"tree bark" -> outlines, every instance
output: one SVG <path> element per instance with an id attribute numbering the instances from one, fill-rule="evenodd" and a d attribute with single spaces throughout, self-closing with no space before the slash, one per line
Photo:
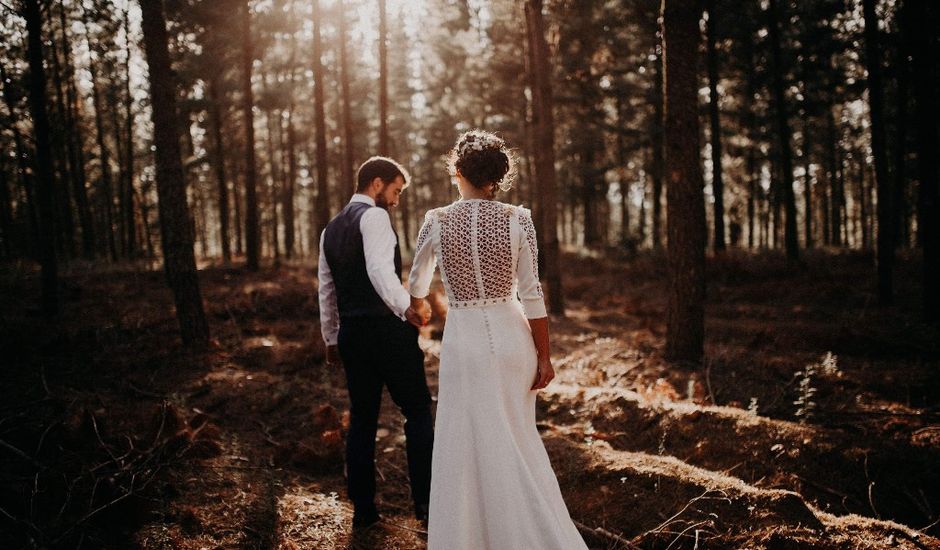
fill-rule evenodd
<path id="1" fill-rule="evenodd" d="M 319 237 L 329 221 L 330 213 L 328 190 L 328 176 L 324 95 L 325 82 L 322 61 L 322 46 L 320 20 L 320 5 L 319 0 L 313 0 L 314 20 L 313 38 L 314 92 L 316 159 L 316 182 L 317 192 L 315 209 L 316 213 L 316 231 L 312 237 L 315 243 L 319 243 Z M 384 0 L 380 0 L 380 6 L 384 9 Z"/>
<path id="2" fill-rule="evenodd" d="M 286 125 L 287 141 L 286 145 L 287 155 L 287 172 L 281 194 L 283 225 L 284 223 L 284 248 L 285 254 L 288 259 L 292 258 L 296 247 L 295 240 L 295 220 L 294 197 L 297 174 L 296 139 L 295 130 L 293 119 L 295 108 L 292 97 L 288 110 Z"/>
<path id="3" fill-rule="evenodd" d="M 64 3 L 59 4 L 59 14 L 65 60 L 67 107 L 67 112 L 69 132 L 67 144 L 69 151 L 70 172 L 72 176 L 73 192 L 78 213 L 79 225 L 82 235 L 82 253 L 87 260 L 95 257 L 95 236 L 94 225 L 87 193 L 87 186 L 83 146 L 84 142 L 82 122 L 79 118 L 78 100 L 76 91 L 73 60 L 70 40 L 66 31 L 68 27 L 65 15 Z"/>
<path id="4" fill-rule="evenodd" d="M 908 139 L 908 117 L 910 110 L 909 78 L 909 58 L 910 54 L 905 40 L 901 38 L 896 49 L 896 83 L 897 87 L 894 162 L 894 175 L 895 235 L 894 244 L 896 250 L 902 246 L 907 246 L 910 241 L 910 212 L 907 199 L 908 177 L 907 171 Z"/>
<path id="5" fill-rule="evenodd" d="M 714 198 L 713 213 L 714 221 L 713 250 L 717 253 L 726 250 L 724 216 L 724 189 L 722 171 L 721 129 L 719 107 L 719 100 L 717 87 L 718 81 L 718 57 L 716 49 L 717 33 L 717 14 L 715 8 L 715 0 L 707 0 L 707 13 L 708 17 L 706 26 L 707 44 L 707 58 L 710 98 L 709 105 L 712 170 L 712 187 Z"/>
<path id="6" fill-rule="evenodd" d="M 229 234 L 229 210 L 228 183 L 226 177 L 224 157 L 225 152 L 222 127 L 224 123 L 222 119 L 221 100 L 219 89 L 220 74 L 215 74 L 208 80 L 209 115 L 213 145 L 213 161 L 218 189 L 218 202 L 220 233 L 219 237 L 223 260 L 227 264 L 231 259 L 231 246 Z"/>
<path id="7" fill-rule="evenodd" d="M 129 258 L 134 258 L 137 254 L 138 244 L 137 240 L 135 194 L 134 188 L 135 164 L 133 97 L 130 84 L 131 73 L 130 28 L 129 8 L 124 10 L 125 41 L 125 121 L 124 134 L 126 142 L 125 163 L 125 170 L 122 188 L 124 195 L 124 208 L 123 212 L 125 229 L 126 233 L 124 238 L 126 246 L 125 254 Z"/>
<path id="8" fill-rule="evenodd" d="M 14 149 L 17 161 L 17 171 L 19 182 L 26 196 L 26 206 L 30 230 L 30 235 L 38 237 L 40 232 L 38 210 L 35 189 L 35 183 L 30 169 L 28 160 L 30 156 L 27 151 L 22 135 L 15 124 L 9 123 L 12 132 L 14 141 Z M 12 121 L 16 114 L 16 107 L 17 101 L 14 97 L 15 90 L 7 85 L 8 77 L 4 66 L 0 63 L 0 88 Z M 36 247 L 26 246 L 27 251 Z"/>
<path id="9" fill-rule="evenodd" d="M 697 60 L 699 44 L 699 11 L 694 0 L 662 0 L 662 17 L 665 82 L 665 160 L 668 167 L 667 198 L 667 227 L 670 288 L 667 319 L 666 356 L 669 360 L 700 362 L 704 351 L 704 320 L 706 228 L 702 170 L 700 156 L 697 86 Z"/>
<path id="10" fill-rule="evenodd" d="M 804 233 L 805 247 L 808 249 L 814 247 L 813 228 L 813 204 L 812 195 L 813 191 L 811 169 L 811 144 L 809 136 L 810 131 L 808 121 L 804 121 L 803 133 L 802 154 L 804 173 Z"/>
<path id="11" fill-rule="evenodd" d="M 863 5 L 866 65 L 868 72 L 868 84 L 871 124 L 871 133 L 877 200 L 877 266 L 879 303 L 884 306 L 893 302 L 894 232 L 895 227 L 893 202 L 894 196 L 887 170 L 887 154 L 885 141 L 882 60 L 877 14 L 875 12 L 875 0 L 863 0 Z"/>
<path id="12" fill-rule="evenodd" d="M 388 74 L 387 51 L 387 13 L 386 0 L 378 0 L 379 18 L 379 122 L 379 155 L 384 156 L 389 156 L 388 113 Z"/>
<path id="13" fill-rule="evenodd" d="M 256 183 L 257 176 L 254 123 L 253 109 L 254 105 L 252 87 L 252 67 L 254 58 L 253 43 L 251 32 L 251 0 L 245 0 L 241 7 L 242 13 L 242 72 L 243 110 L 245 130 L 246 147 L 245 190 L 246 201 L 245 222 L 245 236 L 246 266 L 249 271 L 257 271 L 260 266 L 260 254 L 259 213 Z"/>
<path id="14" fill-rule="evenodd" d="M 22 14 L 26 21 L 27 37 L 27 53 L 30 72 L 29 87 L 29 100 L 36 150 L 36 160 L 34 168 L 38 185 L 37 190 L 39 206 L 39 256 L 41 267 L 41 305 L 43 313 L 48 316 L 53 316 L 59 311 L 57 262 L 54 239 L 54 185 L 51 167 L 50 129 L 47 111 L 46 77 L 43 63 L 42 38 L 42 22 L 39 0 L 22 0 Z"/>
<path id="15" fill-rule="evenodd" d="M 7 259 L 11 259 L 13 255 L 13 248 L 12 244 L 13 236 L 11 231 L 12 227 L 12 205 L 11 194 L 8 185 L 8 178 L 6 168 L 6 162 L 7 156 L 4 154 L 0 156 L 0 240 L 2 240 L 2 250 L 3 258 Z"/>
<path id="16" fill-rule="evenodd" d="M 54 206 L 56 213 L 56 225 L 58 248 L 70 258 L 77 255 L 73 214 L 69 186 L 66 182 L 73 182 L 68 144 L 71 140 L 68 127 L 70 120 L 67 113 L 65 93 L 59 51 L 53 28 L 49 43 L 51 47 L 50 55 L 55 108 L 51 113 L 51 144 L 53 152 L 55 189 Z"/>
<path id="17" fill-rule="evenodd" d="M 653 152 L 653 178 L 652 203 L 652 246 L 655 252 L 661 250 L 662 244 L 662 194 L 664 171 L 664 147 L 663 140 L 664 106 L 663 56 L 660 45 L 656 58 L 654 68 L 655 73 L 654 82 L 654 117 L 651 134 L 651 139 Z"/>
<path id="18" fill-rule="evenodd" d="M 209 330 L 203 307 L 193 250 L 193 233 L 186 196 L 185 179 L 181 159 L 174 78 L 169 59 L 166 25 L 162 0 L 140 0 L 145 51 L 148 64 L 154 132 L 156 175 L 164 266 L 169 286 L 174 294 L 177 316 L 184 346 L 201 350 L 208 346 Z"/>
<path id="19" fill-rule="evenodd" d="M 540 197 L 539 217 L 544 271 L 548 286 L 548 309 L 553 314 L 564 315 L 564 303 L 560 265 L 560 255 L 558 239 L 554 139 L 554 124 L 552 90 L 552 75 L 542 16 L 542 0 L 527 0 L 525 6 L 529 58 L 527 66 L 532 81 L 533 123 L 535 130 L 535 175 Z"/>
<path id="20" fill-rule="evenodd" d="M 915 127 L 917 162 L 917 174 L 919 181 L 918 227 L 920 243 L 923 249 L 923 270 L 924 314 L 927 319 L 934 322 L 940 320 L 940 230 L 940 167 L 937 154 L 940 144 L 937 122 L 940 116 L 938 72 L 940 68 L 938 60 L 939 53 L 932 39 L 937 19 L 936 5 L 926 0 L 905 0 L 901 19 L 911 56 L 912 89 L 915 105 Z"/>
<path id="21" fill-rule="evenodd" d="M 347 30 L 344 3 L 340 0 L 339 5 L 339 38 L 340 56 L 342 117 L 344 150 L 343 151 L 343 163 L 341 172 L 342 184 L 341 197 L 345 203 L 354 192 L 356 185 L 354 181 L 354 156 L 355 148 L 351 109 L 349 65 L 347 51 Z"/>
<path id="22" fill-rule="evenodd" d="M 117 261 L 117 249 L 114 232 L 113 197 L 113 180 L 110 162 L 110 153 L 107 147 L 104 123 L 104 115 L 101 94 L 98 84 L 96 60 L 90 59 L 89 64 L 90 80 L 92 93 L 93 105 L 95 112 L 96 141 L 98 146 L 101 182 L 102 203 L 107 242 L 107 250 L 112 261 Z M 93 45 L 92 40 L 88 33 L 90 22 L 87 11 L 83 8 L 83 16 L 86 32 L 86 41 L 89 52 L 99 52 Z"/>
<path id="23" fill-rule="evenodd" d="M 777 0 L 769 0 L 767 12 L 769 36 L 772 54 L 773 94 L 779 146 L 781 181 L 786 218 L 785 223 L 785 246 L 788 260 L 795 261 L 799 259 L 799 248 L 798 244 L 795 197 L 793 186 L 793 174 L 790 142 L 792 135 L 784 90 L 785 85 L 783 79 L 785 69 L 783 65 L 781 49 L 782 49 L 779 27 L 779 13 Z"/>

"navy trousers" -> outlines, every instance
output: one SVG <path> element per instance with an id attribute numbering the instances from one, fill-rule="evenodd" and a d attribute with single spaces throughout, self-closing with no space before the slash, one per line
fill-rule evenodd
<path id="1" fill-rule="evenodd" d="M 409 479 L 416 511 L 422 508 L 426 511 L 429 500 L 432 448 L 433 444 L 433 421 L 430 409 L 431 398 L 424 371 L 424 355 L 417 342 L 418 331 L 415 327 L 393 315 L 342 318 L 338 338 L 338 349 L 344 365 L 351 405 L 350 425 L 346 444 L 347 484 L 349 497 L 358 512 L 367 513 L 375 509 L 375 440 L 383 386 L 387 386 L 391 397 L 404 416 Z"/>

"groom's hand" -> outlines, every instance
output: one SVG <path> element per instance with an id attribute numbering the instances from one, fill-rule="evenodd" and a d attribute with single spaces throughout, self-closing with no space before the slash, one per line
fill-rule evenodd
<path id="1" fill-rule="evenodd" d="M 337 366 L 341 363 L 341 359 L 338 350 L 338 346 L 334 345 L 329 345 L 326 349 L 326 364 L 331 367 Z"/>
<path id="2" fill-rule="evenodd" d="M 426 322 L 419 312 L 417 312 L 413 306 L 409 306 L 409 308 L 405 311 L 405 315 L 408 322 L 420 329 Z"/>

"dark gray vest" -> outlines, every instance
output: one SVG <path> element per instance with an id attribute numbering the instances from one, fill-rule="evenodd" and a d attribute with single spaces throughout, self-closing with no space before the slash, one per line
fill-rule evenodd
<path id="1" fill-rule="evenodd" d="M 350 202 L 326 227 L 323 240 L 324 253 L 335 283 L 338 309 L 341 318 L 372 316 L 384 316 L 393 314 L 375 290 L 368 276 L 360 227 L 360 218 L 372 206 L 359 202 Z M 394 260 L 394 267 L 399 280 L 401 279 L 402 265 L 397 233 Z"/>

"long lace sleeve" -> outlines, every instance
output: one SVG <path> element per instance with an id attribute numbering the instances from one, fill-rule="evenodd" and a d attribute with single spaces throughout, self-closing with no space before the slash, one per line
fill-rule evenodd
<path id="1" fill-rule="evenodd" d="M 436 265 L 436 261 L 434 253 L 434 233 L 437 229 L 433 210 L 426 214 L 424 223 L 419 233 L 409 277 L 409 293 L 416 298 L 424 298 L 428 294 Z"/>
<path id="2" fill-rule="evenodd" d="M 539 281 L 538 266 L 538 251 L 536 233 L 530 210 L 520 209 L 518 217 L 522 235 L 519 247 L 519 256 L 517 272 L 519 297 L 523 305 L 526 317 L 530 319 L 542 318 L 547 316 L 542 289 Z"/>

